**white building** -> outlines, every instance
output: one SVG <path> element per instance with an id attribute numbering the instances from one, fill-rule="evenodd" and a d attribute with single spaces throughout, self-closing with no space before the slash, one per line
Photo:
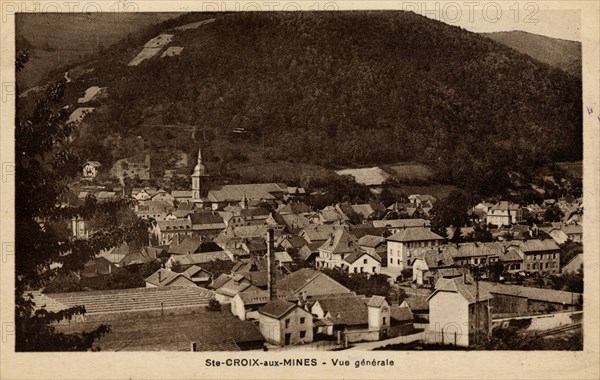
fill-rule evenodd
<path id="1" fill-rule="evenodd" d="M 403 269 L 409 266 L 415 255 L 440 245 L 445 239 L 425 227 L 415 228 L 403 229 L 387 238 L 387 256 L 388 266 Z"/>

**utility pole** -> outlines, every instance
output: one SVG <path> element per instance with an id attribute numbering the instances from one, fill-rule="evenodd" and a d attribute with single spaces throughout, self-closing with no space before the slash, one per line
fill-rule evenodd
<path id="1" fill-rule="evenodd" d="M 479 301 L 479 279 L 478 277 L 479 273 L 479 269 L 480 268 L 476 267 L 476 273 L 475 278 L 476 290 L 475 311 L 475 345 L 477 346 L 479 342 L 479 311 L 478 307 Z"/>

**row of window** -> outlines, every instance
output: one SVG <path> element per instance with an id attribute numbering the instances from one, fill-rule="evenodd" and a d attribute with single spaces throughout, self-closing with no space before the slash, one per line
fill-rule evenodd
<path id="1" fill-rule="evenodd" d="M 288 328 L 290 324 L 291 320 L 288 318 L 284 320 L 285 324 L 285 328 Z M 304 317 L 300 317 L 299 320 L 300 324 L 305 324 L 306 318 Z"/>
<path id="2" fill-rule="evenodd" d="M 526 255 L 526 260 L 530 261 L 535 260 L 539 260 L 556 259 L 557 255 L 557 253 L 551 253 L 553 254 L 548 253 L 546 254 L 540 254 L 530 255 Z"/>
<path id="3" fill-rule="evenodd" d="M 534 269 L 532 270 L 542 269 L 546 269 L 553 268 L 557 267 L 555 262 L 548 262 L 544 263 L 539 263 L 539 269 L 538 267 L 538 263 L 528 264 L 527 265 L 527 269 L 529 270 Z"/>

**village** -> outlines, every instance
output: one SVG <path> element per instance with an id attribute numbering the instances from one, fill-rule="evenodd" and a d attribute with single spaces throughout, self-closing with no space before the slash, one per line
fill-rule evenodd
<path id="1" fill-rule="evenodd" d="M 501 329 L 516 329 L 524 335 L 558 336 L 581 333 L 583 294 L 582 199 L 545 199 L 542 204 L 521 205 L 505 200 L 476 203 L 469 208 L 469 223 L 441 231 L 432 226 L 431 213 L 439 199 L 427 194 L 412 194 L 387 206 L 378 201 L 363 204 L 335 203 L 318 210 L 308 205 L 311 194 L 306 189 L 278 183 L 229 184 L 208 188 L 209 175 L 199 148 L 196 166 L 191 176 L 191 190 L 171 190 L 147 187 L 107 189 L 93 184 L 102 166 L 91 160 L 82 166 L 82 181 L 86 184 L 73 202 L 84 202 L 92 197 L 98 202 L 127 198 L 136 217 L 149 222 L 148 243 L 142 247 L 126 243 L 103 252 L 86 264 L 84 270 L 61 275 L 45 288 L 34 292 L 34 301 L 51 312 L 83 304 L 87 314 L 56 326 L 62 332 L 78 331 L 104 322 L 111 326 L 111 332 L 94 344 L 104 351 L 137 350 L 163 350 L 192 351 L 374 349 L 397 344 L 414 342 L 479 350 Z M 86 239 L 94 234 L 94 221 L 78 216 L 71 220 L 71 239 Z M 128 167 L 116 176 L 139 175 L 136 168 Z M 525 224 L 525 215 L 537 222 Z"/>

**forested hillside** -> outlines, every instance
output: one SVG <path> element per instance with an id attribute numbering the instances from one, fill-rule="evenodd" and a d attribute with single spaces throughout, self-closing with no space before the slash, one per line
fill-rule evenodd
<path id="1" fill-rule="evenodd" d="M 67 87 L 67 95 L 73 104 L 88 86 L 108 87 L 108 97 L 94 104 L 100 107 L 82 123 L 78 144 L 109 164 L 136 149 L 126 141 L 141 136 L 146 144 L 138 148 L 151 151 L 153 164 L 166 166 L 177 151 L 193 154 L 198 144 L 189 136 L 205 139 L 208 161 L 222 163 L 259 156 L 265 159 L 308 163 L 325 166 L 340 165 L 382 164 L 403 161 L 421 162 L 432 166 L 437 181 L 455 184 L 483 195 L 505 188 L 508 170 L 528 173 L 548 161 L 581 159 L 582 151 L 581 86 L 578 80 L 488 38 L 407 12 L 321 12 L 317 13 L 244 13 L 211 15 L 191 14 L 167 21 L 144 34 L 135 34 L 104 51 L 85 67 L 95 69 Z M 173 31 L 174 37 L 169 46 L 183 46 L 180 56 L 148 59 L 137 66 L 126 66 L 149 39 L 176 26 L 214 16 L 218 20 L 195 29 Z M 231 137 L 234 127 L 248 131 L 240 137 Z M 164 128 L 165 124 L 189 127 L 185 128 Z"/>

